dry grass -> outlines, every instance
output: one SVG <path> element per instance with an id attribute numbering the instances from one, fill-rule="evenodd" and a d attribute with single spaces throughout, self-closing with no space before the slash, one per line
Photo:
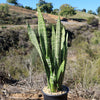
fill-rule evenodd
<path id="1" fill-rule="evenodd" d="M 84 12 L 76 11 L 76 15 L 70 16 L 67 17 L 69 18 L 73 18 L 82 19 L 86 19 L 87 21 L 88 18 L 93 16 L 99 19 L 100 21 L 100 17 L 95 15 L 86 13 Z"/>
<path id="2" fill-rule="evenodd" d="M 10 11 L 14 11 L 19 13 L 30 14 L 35 14 L 36 12 L 37 11 L 29 10 L 24 8 L 13 6 L 9 5 L 9 9 Z"/>

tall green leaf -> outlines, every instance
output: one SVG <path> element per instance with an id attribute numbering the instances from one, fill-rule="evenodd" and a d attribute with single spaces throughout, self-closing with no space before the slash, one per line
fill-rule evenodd
<path id="1" fill-rule="evenodd" d="M 56 34 L 55 33 L 54 26 L 52 26 L 52 36 L 51 40 L 52 44 L 51 43 L 52 47 L 52 54 L 54 58 L 55 55 L 55 38 Z"/>
<path id="2" fill-rule="evenodd" d="M 64 45 L 65 39 L 65 28 L 63 26 L 62 32 L 61 43 L 61 50 L 62 50 Z"/>
<path id="3" fill-rule="evenodd" d="M 42 55 L 44 58 L 44 62 L 45 66 L 44 64 L 46 72 L 49 76 L 47 77 L 50 78 L 50 72 L 51 74 L 50 70 L 51 66 L 51 61 L 49 56 L 49 52 L 48 39 L 46 29 L 45 23 L 43 17 L 39 8 L 40 7 L 37 7 L 38 13 L 38 29 L 40 41 L 40 46 L 42 50 Z M 48 70 L 49 70 L 49 71 L 48 72 Z M 49 80 L 48 79 L 48 81 L 49 81 Z"/>
<path id="4" fill-rule="evenodd" d="M 65 54 L 64 58 L 65 60 L 67 56 L 68 46 L 68 34 L 67 32 L 64 45 L 65 47 Z"/>
<path id="5" fill-rule="evenodd" d="M 68 34 L 67 32 L 66 38 L 65 49 L 65 57 L 64 57 L 66 62 L 67 62 L 67 58 L 68 46 Z M 66 63 L 65 62 L 65 64 L 66 64 Z"/>
<path id="6" fill-rule="evenodd" d="M 66 46 L 66 36 L 64 26 L 62 30 L 61 45 L 61 63 L 65 58 Z"/>
<path id="7" fill-rule="evenodd" d="M 63 75 L 65 63 L 65 59 L 61 64 L 58 70 L 57 77 L 57 81 L 58 81 L 61 75 L 62 73 Z"/>
<path id="8" fill-rule="evenodd" d="M 52 34 L 51 41 L 52 49 L 52 53 L 53 65 L 53 66 L 57 65 L 55 63 L 55 37 L 56 35 L 55 30 L 53 25 L 52 28 Z"/>
<path id="9" fill-rule="evenodd" d="M 42 49 L 42 50 L 47 57 L 49 53 L 48 52 L 48 39 L 46 29 L 45 23 L 43 17 L 39 8 L 40 7 L 37 8 L 38 12 L 38 30 L 40 38 L 40 42 Z"/>
<path id="10" fill-rule="evenodd" d="M 55 49 L 55 55 L 57 62 L 58 67 L 60 65 L 61 53 L 61 39 L 60 26 L 60 16 L 57 21 L 56 32 L 56 39 L 55 46 L 56 44 Z"/>
<path id="11" fill-rule="evenodd" d="M 26 28 L 28 28 L 28 32 L 29 38 L 30 39 L 32 44 L 34 45 L 37 50 L 39 54 L 41 59 L 42 59 L 42 56 L 39 44 L 38 40 L 36 36 L 36 35 L 28 23 L 28 27 Z"/>

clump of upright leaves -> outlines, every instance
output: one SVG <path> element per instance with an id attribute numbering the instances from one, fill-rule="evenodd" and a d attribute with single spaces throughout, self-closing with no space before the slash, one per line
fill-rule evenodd
<path id="1" fill-rule="evenodd" d="M 46 73 L 47 77 L 48 87 L 50 88 L 51 92 L 55 92 L 61 89 L 62 84 L 64 76 L 65 69 L 67 57 L 67 46 L 68 34 L 65 33 L 65 31 L 64 26 L 62 30 L 61 29 L 60 16 L 58 19 L 56 27 L 56 32 L 53 26 L 52 27 L 52 34 L 51 38 L 48 38 L 48 35 L 46 29 L 45 23 L 40 10 L 38 6 L 37 10 L 38 8 L 38 33 L 39 39 L 37 39 L 37 37 L 35 33 L 30 26 L 29 24 L 28 27 L 28 31 L 29 37 L 32 43 L 36 48 L 39 54 L 44 66 Z"/>

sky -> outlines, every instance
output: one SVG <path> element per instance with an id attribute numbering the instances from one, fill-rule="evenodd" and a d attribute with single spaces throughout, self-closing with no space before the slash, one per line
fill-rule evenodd
<path id="1" fill-rule="evenodd" d="M 54 9 L 57 8 L 61 8 L 59 7 L 63 4 L 67 4 L 71 5 L 71 6 L 76 8 L 77 9 L 81 9 L 79 10 L 86 9 L 86 11 L 91 10 L 95 12 L 96 12 L 96 10 L 100 5 L 100 0 L 44 0 L 47 2 L 51 2 L 53 5 Z M 37 4 L 39 0 L 17 0 L 18 2 L 19 3 L 23 5 L 24 6 L 29 6 L 33 8 L 34 10 L 36 8 L 36 4 Z M 0 3 L 6 3 L 6 0 L 0 0 Z"/>

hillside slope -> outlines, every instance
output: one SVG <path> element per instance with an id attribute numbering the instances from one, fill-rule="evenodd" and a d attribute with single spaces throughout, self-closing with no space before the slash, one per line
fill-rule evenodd
<path id="1" fill-rule="evenodd" d="M 9 5 L 9 8 L 11 12 L 14 12 L 24 14 L 32 16 L 30 15 L 36 15 L 37 16 L 38 15 L 36 11 L 30 10 L 23 8 Z M 58 16 L 45 13 L 43 13 L 43 16 L 45 20 L 47 20 L 48 23 L 54 23 L 55 25 L 57 18 L 58 20 Z M 62 16 L 61 19 L 63 18 Z"/>
<path id="2" fill-rule="evenodd" d="M 38 15 L 36 11 L 23 8 L 15 6 L 9 5 L 9 12 L 12 17 L 16 14 L 17 16 L 15 17 L 20 17 L 18 16 L 22 17 L 27 16 L 32 18 L 33 16 L 37 16 Z M 50 23 L 55 24 L 57 19 L 59 18 L 57 17 L 59 16 L 46 13 L 43 13 L 43 16 L 47 23 Z M 60 17 L 62 21 L 63 18 L 64 17 Z M 2 5 L 4 5 L 3 3 Z"/>
<path id="3" fill-rule="evenodd" d="M 82 19 L 86 20 L 90 17 L 94 17 L 98 19 L 99 19 L 100 22 L 100 17 L 96 15 L 91 14 L 79 11 L 76 11 L 76 14 L 72 16 L 68 16 L 69 19 Z"/>
<path id="4" fill-rule="evenodd" d="M 20 15 L 20 17 L 27 16 L 32 18 L 32 16 L 37 16 L 37 12 L 36 11 L 23 8 L 16 6 L 9 5 L 9 8 L 11 16 L 13 16 L 11 15 L 16 13 L 19 17 Z M 80 22 L 82 22 L 83 20 L 83 22 L 87 20 L 89 17 L 93 16 L 97 18 L 97 20 L 98 18 L 100 22 L 100 17 L 95 15 L 86 13 L 84 12 L 76 11 L 76 15 L 71 16 L 67 16 L 68 21 L 67 19 L 68 22 L 71 21 L 77 22 L 75 21 Z M 43 13 L 43 16 L 47 23 L 51 23 L 55 24 L 57 19 L 58 19 L 58 16 L 56 15 L 45 13 Z M 60 17 L 61 19 L 62 21 L 64 17 Z"/>

